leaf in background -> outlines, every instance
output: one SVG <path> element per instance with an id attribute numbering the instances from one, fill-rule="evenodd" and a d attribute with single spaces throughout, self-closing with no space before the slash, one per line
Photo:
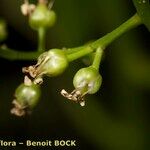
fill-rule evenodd
<path id="1" fill-rule="evenodd" d="M 149 30 L 150 32 L 150 1 L 148 0 L 133 0 L 133 2 L 136 8 L 137 12 L 141 18 L 143 22 Z"/>

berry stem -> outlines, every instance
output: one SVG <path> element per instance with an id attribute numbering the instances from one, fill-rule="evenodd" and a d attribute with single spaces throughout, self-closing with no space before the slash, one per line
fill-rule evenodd
<path id="1" fill-rule="evenodd" d="M 102 50 L 100 46 L 99 48 L 97 48 L 94 59 L 92 66 L 97 70 L 99 70 L 100 63 L 102 58 L 103 52 L 103 48 Z"/>
<path id="2" fill-rule="evenodd" d="M 39 28 L 38 31 L 38 52 L 44 52 L 45 50 L 45 37 L 46 33 L 45 28 Z"/>
<path id="3" fill-rule="evenodd" d="M 42 52 L 38 52 L 30 51 L 32 52 L 19 51 L 7 48 L 0 47 L 0 57 L 10 60 L 36 60 L 37 58 L 41 53 Z"/>
<path id="4" fill-rule="evenodd" d="M 93 52 L 93 48 L 89 46 L 84 47 L 82 49 L 82 47 L 77 51 L 74 53 L 68 54 L 67 57 L 69 62 L 73 61 L 86 55 L 92 52 Z M 71 50 L 75 50 L 77 49 L 73 49 Z"/>

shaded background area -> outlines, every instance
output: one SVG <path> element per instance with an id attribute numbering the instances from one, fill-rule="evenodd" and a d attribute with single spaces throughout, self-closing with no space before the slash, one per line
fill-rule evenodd
<path id="1" fill-rule="evenodd" d="M 31 116 L 20 118 L 10 115 L 11 103 L 15 89 L 23 80 L 23 75 L 21 72 L 21 68 L 35 62 L 19 61 L 11 61 L 0 58 L 0 66 L 1 70 L 0 79 L 0 139 L 11 139 L 25 140 L 26 138 L 41 139 L 77 139 L 78 149 L 85 150 L 89 149 L 100 150 L 146 150 L 150 148 L 149 143 L 149 128 L 150 122 L 149 118 L 150 80 L 150 38 L 148 30 L 143 25 L 127 33 L 107 47 L 105 52 L 105 56 L 100 68 L 100 72 L 103 78 L 103 83 L 101 89 L 97 94 L 87 97 L 86 106 L 83 108 L 68 101 L 59 94 L 62 88 L 70 91 L 73 89 L 72 82 L 73 77 L 79 68 L 85 65 L 81 62 L 77 61 L 71 64 L 63 75 L 55 78 L 45 78 L 45 82 L 42 86 L 42 95 L 41 100 L 38 105 L 34 110 Z M 47 32 L 47 49 L 53 48 L 74 47 L 81 45 L 91 40 L 101 37 L 112 30 L 132 16 L 136 11 L 131 0 L 82 0 L 56 0 L 54 6 L 58 18 L 55 26 Z M 28 51 L 36 48 L 36 33 L 28 25 L 27 18 L 21 15 L 20 8 L 22 1 L 16 0 L 11 1 L 7 0 L 1 0 L 0 9 L 0 16 L 8 22 L 8 26 L 9 36 L 6 42 L 8 46 L 15 49 Z"/>

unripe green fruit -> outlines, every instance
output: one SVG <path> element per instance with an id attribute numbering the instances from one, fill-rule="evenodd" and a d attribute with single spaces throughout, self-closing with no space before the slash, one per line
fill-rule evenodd
<path id="1" fill-rule="evenodd" d="M 31 27 L 31 28 L 36 29 L 38 29 L 42 27 L 43 28 L 47 28 L 53 26 L 56 20 L 56 15 L 54 11 L 53 10 L 49 10 L 45 4 L 39 4 L 35 9 L 33 13 L 30 15 L 29 19 L 29 23 Z"/>
<path id="2" fill-rule="evenodd" d="M 55 76 L 59 75 L 64 72 L 64 70 L 68 67 L 68 63 L 69 64 L 65 53 L 64 52 L 64 51 L 57 49 L 51 49 L 53 50 L 49 50 L 46 54 L 46 56 L 48 59 L 44 64 L 40 66 L 40 72 L 44 72 L 47 76 Z"/>
<path id="3" fill-rule="evenodd" d="M 30 108 L 32 108 L 37 104 L 41 94 L 40 87 L 37 85 L 33 84 L 29 86 L 24 84 L 22 84 L 16 89 L 15 93 L 16 101 L 22 106 L 26 106 L 26 105 Z"/>
<path id="4" fill-rule="evenodd" d="M 83 93 L 88 92 L 89 94 L 93 94 L 97 92 L 98 91 L 100 87 L 102 82 L 102 78 L 98 71 L 93 67 L 91 66 L 89 67 L 83 68 L 78 71 L 74 77 L 73 82 L 75 88 L 80 90 L 82 94 Z"/>

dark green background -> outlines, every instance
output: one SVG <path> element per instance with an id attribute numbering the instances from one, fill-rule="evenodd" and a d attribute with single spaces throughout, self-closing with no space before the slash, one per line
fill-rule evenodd
<path id="1" fill-rule="evenodd" d="M 21 61 L 11 61 L 0 58 L 0 66 L 1 70 L 0 79 L 0 139 L 10 139 L 25 140 L 29 138 L 38 139 L 76 139 L 80 150 L 94 149 L 95 150 L 147 150 L 150 148 L 149 135 L 149 128 L 150 122 L 149 118 L 150 80 L 150 39 L 148 30 L 143 25 L 130 31 L 114 42 L 106 49 L 105 56 L 100 68 L 100 72 L 103 78 L 103 83 L 101 88 L 98 93 L 87 97 L 86 106 L 83 108 L 76 104 L 69 102 L 59 94 L 62 88 L 64 88 L 69 91 L 73 90 L 72 82 L 72 78 L 79 68 L 84 67 L 83 63 L 78 61 L 71 63 L 69 67 L 62 76 L 53 78 L 45 78 L 42 88 L 42 96 L 41 100 L 30 117 L 20 118 L 10 115 L 11 103 L 15 89 L 23 80 L 23 75 L 21 72 L 21 68 L 35 62 Z M 48 30 L 47 37 L 47 49 L 53 48 L 74 47 L 81 45 L 91 40 L 101 37 L 112 30 L 132 16 L 136 11 L 131 0 L 56 0 L 53 8 L 57 14 L 57 23 L 52 29 Z M 36 48 L 36 32 L 32 31 L 28 25 L 27 19 L 20 12 L 21 0 L 0 0 L 0 16 L 6 20 L 8 24 L 9 37 L 6 41 L 7 45 L 12 48 L 29 51 Z"/>

